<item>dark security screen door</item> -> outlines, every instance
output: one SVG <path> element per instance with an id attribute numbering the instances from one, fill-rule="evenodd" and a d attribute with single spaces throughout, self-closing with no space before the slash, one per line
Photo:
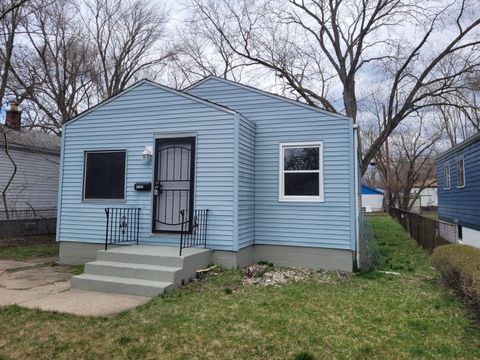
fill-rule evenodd
<path id="1" fill-rule="evenodd" d="M 188 221 L 191 217 L 193 212 L 193 199 L 195 138 L 177 138 L 173 139 L 156 139 L 154 199 L 153 228 L 153 232 L 180 232 L 182 227 L 182 218 L 180 212 L 184 211 L 185 215 L 184 222 Z"/>

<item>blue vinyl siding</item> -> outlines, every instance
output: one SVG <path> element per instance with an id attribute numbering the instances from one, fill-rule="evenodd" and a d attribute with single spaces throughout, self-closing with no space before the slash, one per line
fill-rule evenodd
<path id="1" fill-rule="evenodd" d="M 209 78 L 187 90 L 189 93 L 228 107 L 240 113 L 255 124 L 255 157 L 254 234 L 255 244 L 304 246 L 349 249 L 355 249 L 354 200 L 353 136 L 352 123 L 348 119 L 312 109 L 257 92 L 253 90 L 215 78 Z M 324 202 L 279 202 L 279 143 L 322 141 L 324 146 Z M 240 242 L 240 248 L 247 245 L 250 241 Z"/>
<path id="2" fill-rule="evenodd" d="M 458 224 L 480 231 L 480 137 L 477 141 L 460 148 L 445 156 L 440 158 L 437 162 L 438 196 L 438 216 L 440 220 L 451 222 L 458 221 Z M 464 157 L 465 169 L 465 188 L 457 188 L 457 159 L 462 156 Z M 451 184 L 450 189 L 445 189 L 444 165 L 448 162 L 450 166 Z"/>
<path id="3" fill-rule="evenodd" d="M 239 131 L 238 146 L 238 236 L 238 246 L 240 249 L 254 244 L 255 230 L 255 211 L 254 207 L 255 181 L 255 125 L 241 116 L 238 122 Z"/>
<path id="4" fill-rule="evenodd" d="M 192 134 L 196 135 L 196 149 L 195 208 L 200 209 L 209 208 L 208 237 L 208 246 L 213 249 L 233 250 L 233 173 L 233 150 L 235 114 L 208 105 L 146 82 L 142 82 L 110 101 L 96 108 L 64 127 L 59 210 L 59 223 L 57 237 L 58 241 L 74 241 L 98 243 L 104 242 L 105 220 L 104 207 L 141 207 L 140 243 L 178 244 L 178 235 L 151 235 L 152 213 L 152 193 L 133 191 L 134 183 L 139 182 L 152 181 L 153 173 L 153 161 L 147 162 L 142 161 L 141 155 L 145 145 L 154 146 L 155 135 L 175 134 L 188 136 Z M 126 197 L 124 201 L 82 201 L 84 150 L 123 149 L 127 150 L 126 173 Z"/>

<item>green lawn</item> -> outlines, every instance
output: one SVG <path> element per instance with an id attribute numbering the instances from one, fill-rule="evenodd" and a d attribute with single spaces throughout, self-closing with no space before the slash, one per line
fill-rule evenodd
<path id="1" fill-rule="evenodd" d="M 111 318 L 86 318 L 48 312 L 32 311 L 13 306 L 0 309 L 0 358 L 31 358 L 98 359 L 106 358 L 197 359 L 294 359 L 296 354 L 303 352 L 313 354 L 315 359 L 408 359 L 415 358 L 438 359 L 471 359 L 480 357 L 480 333 L 468 311 L 440 281 L 437 272 L 431 268 L 428 257 L 405 233 L 402 228 L 387 217 L 371 218 L 385 261 L 385 269 L 401 275 L 390 275 L 379 272 L 353 276 L 349 279 L 331 283 L 323 283 L 316 281 L 301 281 L 278 287 L 242 286 L 240 271 L 227 271 L 211 276 L 207 282 L 193 283 L 168 295 L 156 298 L 144 306 Z"/>
<path id="2" fill-rule="evenodd" d="M 57 243 L 49 243 L 45 244 L 25 245 L 13 247 L 0 248 L 0 259 L 5 258 L 10 258 L 18 260 L 24 259 L 28 257 L 37 256 L 54 256 L 58 255 L 59 247 Z"/>

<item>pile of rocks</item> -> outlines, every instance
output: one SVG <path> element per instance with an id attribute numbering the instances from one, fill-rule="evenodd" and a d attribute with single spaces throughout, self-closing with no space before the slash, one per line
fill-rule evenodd
<path id="1" fill-rule="evenodd" d="M 247 286 L 253 285 L 268 286 L 282 286 L 290 282 L 309 280 L 321 283 L 337 283 L 346 280 L 352 275 L 344 272 L 335 272 L 302 268 L 287 268 L 275 266 L 272 264 L 255 264 L 250 266 L 242 268 L 243 276 L 243 284 Z"/>

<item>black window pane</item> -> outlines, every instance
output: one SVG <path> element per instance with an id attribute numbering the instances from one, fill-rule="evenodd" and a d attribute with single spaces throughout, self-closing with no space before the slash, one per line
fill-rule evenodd
<path id="1" fill-rule="evenodd" d="M 319 147 L 306 147 L 304 148 L 284 148 L 284 170 L 319 170 Z"/>
<path id="2" fill-rule="evenodd" d="M 125 175 L 125 152 L 117 152 L 93 153 L 94 152 L 86 154 L 86 168 L 85 191 L 85 199 L 124 199 Z"/>
<path id="3" fill-rule="evenodd" d="M 285 192 L 285 196 L 319 196 L 319 173 L 285 173 L 284 182 Z"/>

